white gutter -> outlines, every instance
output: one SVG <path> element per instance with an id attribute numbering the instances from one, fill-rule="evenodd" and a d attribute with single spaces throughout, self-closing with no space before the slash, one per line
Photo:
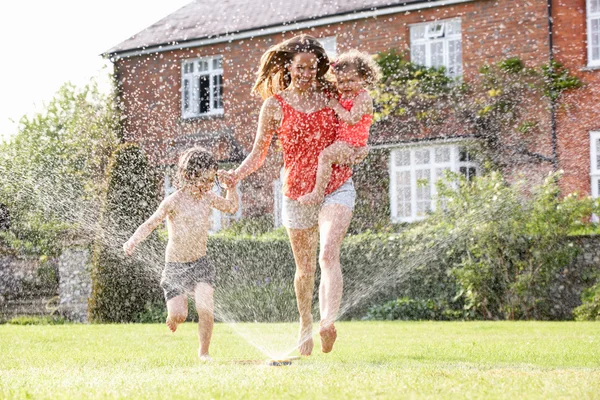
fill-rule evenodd
<path id="1" fill-rule="evenodd" d="M 114 60 L 124 58 L 188 48 L 198 47 L 244 39 L 263 36 L 321 26 L 362 19 L 373 18 L 386 15 L 423 9 L 447 6 L 457 4 L 471 2 L 476 0 L 433 0 L 426 3 L 420 3 L 359 12 L 335 16 L 289 24 L 285 24 L 269 28 L 256 29 L 244 32 L 229 34 L 211 38 L 199 39 L 179 44 L 177 43 L 162 45 L 157 45 L 145 48 L 120 52 L 102 54 L 104 57 L 110 57 Z"/>

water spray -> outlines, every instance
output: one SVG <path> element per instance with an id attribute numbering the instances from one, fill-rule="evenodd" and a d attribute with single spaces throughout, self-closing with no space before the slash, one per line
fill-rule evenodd
<path id="1" fill-rule="evenodd" d="M 266 365 L 269 366 L 288 366 L 292 365 L 292 360 L 295 360 L 301 358 L 297 356 L 293 356 L 295 357 L 291 357 L 282 359 L 270 359 L 266 361 Z"/>

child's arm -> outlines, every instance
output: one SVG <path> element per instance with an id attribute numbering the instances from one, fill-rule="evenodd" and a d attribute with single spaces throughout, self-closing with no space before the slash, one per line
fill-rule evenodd
<path id="1" fill-rule="evenodd" d="M 208 192 L 207 195 L 209 198 L 211 207 L 221 211 L 233 214 L 237 212 L 239 207 L 239 197 L 233 180 L 229 180 L 229 182 L 224 182 L 227 186 L 227 193 L 225 198 L 218 195 L 213 192 Z"/>
<path id="2" fill-rule="evenodd" d="M 127 242 L 123 246 L 126 255 L 132 255 L 135 248 L 140 243 L 162 223 L 167 216 L 169 208 L 169 197 L 161 202 L 160 206 L 158 208 L 150 218 L 137 228 L 135 232 Z"/>
<path id="3" fill-rule="evenodd" d="M 372 114 L 373 110 L 372 97 L 365 91 L 363 91 L 358 94 L 354 100 L 352 108 L 350 111 L 346 110 L 336 99 L 332 98 L 329 102 L 329 106 L 334 109 L 339 118 L 343 121 L 351 125 L 353 125 L 359 122 L 365 114 Z"/>

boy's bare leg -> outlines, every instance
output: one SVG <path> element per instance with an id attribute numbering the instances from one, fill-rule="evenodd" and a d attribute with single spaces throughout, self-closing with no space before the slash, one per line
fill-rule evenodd
<path id="1" fill-rule="evenodd" d="M 198 314 L 198 326 L 199 348 L 198 355 L 201 360 L 210 360 L 209 353 L 209 349 L 214 323 L 214 301 L 213 297 L 214 291 L 213 287 L 207 283 L 202 282 L 197 284 L 194 293 L 196 309 Z"/>
<path id="2" fill-rule="evenodd" d="M 311 192 L 298 198 L 298 202 L 305 204 L 317 204 L 321 202 L 324 196 L 326 189 L 331 177 L 333 164 L 347 164 L 351 162 L 356 149 L 347 143 L 339 141 L 340 142 L 335 142 L 323 150 L 319 156 L 318 166 L 315 186 Z"/>
<path id="3" fill-rule="evenodd" d="M 314 276 L 316 268 L 316 259 L 318 232 L 317 227 L 307 229 L 287 229 L 295 260 L 296 266 L 296 270 L 294 284 L 298 309 L 300 316 L 300 325 L 298 342 L 298 346 L 300 354 L 306 356 L 311 355 L 314 344 L 312 337 L 312 295 L 314 288 Z"/>
<path id="4" fill-rule="evenodd" d="M 341 270 L 340 257 L 341 246 L 352 217 L 352 211 L 346 206 L 339 204 L 331 204 L 323 207 L 319 216 L 320 242 L 321 246 L 319 258 L 321 269 L 321 280 L 319 292 L 321 319 L 320 326 L 321 346 L 324 353 L 330 352 L 337 337 L 337 333 L 334 325 L 341 303 L 343 287 L 343 278 Z"/>
<path id="5" fill-rule="evenodd" d="M 182 294 L 171 299 L 167 301 L 167 305 L 168 315 L 166 320 L 166 324 L 171 331 L 175 332 L 179 324 L 184 322 L 187 317 L 188 309 L 187 304 L 187 300 L 186 295 Z"/>

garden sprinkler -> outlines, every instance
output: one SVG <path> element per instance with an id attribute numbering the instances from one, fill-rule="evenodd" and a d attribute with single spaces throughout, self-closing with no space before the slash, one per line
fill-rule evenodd
<path id="1" fill-rule="evenodd" d="M 281 359 L 270 359 L 266 361 L 266 365 L 271 366 L 288 366 L 292 365 L 292 360 L 301 358 L 297 356 L 293 357 L 292 357 Z"/>

